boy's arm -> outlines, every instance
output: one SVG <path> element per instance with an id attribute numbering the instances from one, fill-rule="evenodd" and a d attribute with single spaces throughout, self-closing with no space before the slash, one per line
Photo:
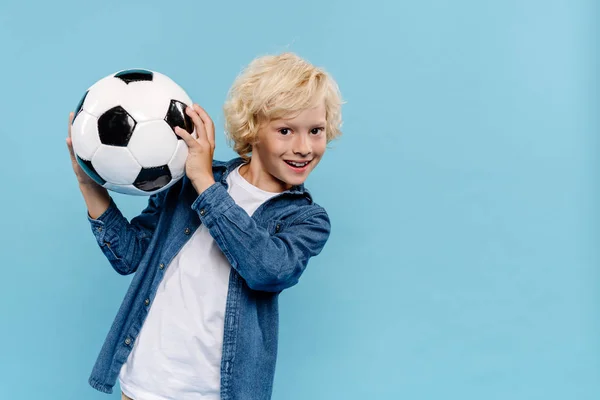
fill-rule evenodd
<path id="1" fill-rule="evenodd" d="M 242 276 L 250 288 L 255 290 L 277 292 L 296 284 L 307 265 L 310 258 L 319 254 L 327 241 L 330 233 L 330 221 L 325 210 L 321 207 L 316 206 L 281 231 L 273 234 L 260 226 L 231 198 L 222 184 L 216 183 L 201 193 L 191 207 L 198 212 L 202 223 L 206 226 L 234 269 Z"/>
<path id="2" fill-rule="evenodd" d="M 150 196 L 147 207 L 137 216 L 128 221 L 122 214 L 111 197 L 109 196 L 109 205 L 103 213 L 97 217 L 88 210 L 88 219 L 96 239 L 101 249 L 115 270 L 122 275 L 127 275 L 135 272 L 143 255 L 147 249 L 158 222 L 162 209 L 162 204 L 166 190 Z"/>
<path id="3" fill-rule="evenodd" d="M 150 196 L 147 208 L 138 216 L 134 218 L 129 222 L 120 212 L 106 189 L 95 182 L 85 173 L 77 161 L 74 152 L 71 137 L 71 131 L 74 114 L 69 112 L 68 135 L 66 142 L 73 169 L 86 204 L 88 216 L 97 242 L 115 270 L 123 276 L 135 272 L 142 257 L 147 248 L 158 221 L 162 207 L 162 203 L 166 190 Z"/>

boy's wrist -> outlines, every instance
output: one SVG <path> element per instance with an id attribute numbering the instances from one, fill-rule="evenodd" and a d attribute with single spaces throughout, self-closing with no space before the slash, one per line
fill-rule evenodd
<path id="1" fill-rule="evenodd" d="M 190 177 L 190 180 L 193 186 L 198 194 L 199 195 L 202 193 L 215 183 L 214 177 L 212 176 L 200 176 L 196 177 Z"/>
<path id="2" fill-rule="evenodd" d="M 95 184 L 80 183 L 79 188 L 83 196 L 90 218 L 96 219 L 104 213 L 110 207 L 111 198 L 107 189 L 99 185 Z"/>
<path id="3" fill-rule="evenodd" d="M 89 192 L 101 193 L 108 192 L 107 189 L 101 186 L 94 182 L 92 183 L 79 182 L 79 187 L 82 192 L 91 193 Z"/>

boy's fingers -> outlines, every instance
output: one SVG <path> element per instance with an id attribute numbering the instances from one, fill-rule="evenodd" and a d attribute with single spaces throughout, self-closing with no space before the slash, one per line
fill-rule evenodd
<path id="1" fill-rule="evenodd" d="M 68 131 L 69 137 L 71 137 L 71 128 L 73 120 L 74 114 L 75 113 L 71 112 L 69 114 Z"/>
<path id="2" fill-rule="evenodd" d="M 72 144 L 71 138 L 67 138 L 66 141 L 66 142 L 70 156 L 72 160 L 75 160 L 75 156 Z"/>
<path id="3" fill-rule="evenodd" d="M 200 105 L 194 103 L 193 107 L 194 109 L 198 114 L 207 126 L 215 127 L 214 126 L 214 124 L 212 120 L 208 114 Z"/>
<path id="4" fill-rule="evenodd" d="M 67 137 L 66 142 L 69 152 L 70 156 L 73 162 L 75 160 L 75 156 L 72 143 L 71 130 L 74 114 L 75 113 L 71 112 L 69 114 L 68 135 L 68 139 Z"/>
<path id="5" fill-rule="evenodd" d="M 214 146 L 215 134 L 214 123 L 206 111 L 202 107 L 197 104 L 193 104 L 194 109 L 199 116 L 203 122 L 206 129 L 207 137 L 208 141 Z"/>
<path id="6" fill-rule="evenodd" d="M 204 123 L 200 117 L 194 110 L 194 109 L 190 107 L 186 107 L 186 112 L 190 117 L 194 123 L 194 126 L 195 124 L 198 135 L 198 140 L 204 140 L 204 139 L 208 140 L 207 137 L 206 127 Z"/>
<path id="7" fill-rule="evenodd" d="M 196 141 L 186 130 L 176 126 L 174 129 L 175 133 L 184 140 L 188 147 L 191 147 L 198 143 Z"/>

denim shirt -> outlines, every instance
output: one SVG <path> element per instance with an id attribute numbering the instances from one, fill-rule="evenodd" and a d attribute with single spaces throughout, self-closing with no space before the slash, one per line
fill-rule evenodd
<path id="1" fill-rule="evenodd" d="M 121 213 L 111 197 L 108 209 L 97 219 L 88 218 L 99 246 L 115 270 L 122 275 L 135 274 L 104 342 L 89 378 L 89 385 L 102 392 L 111 394 L 122 366 L 126 361 L 151 306 L 158 287 L 171 261 L 201 224 L 205 225 L 231 265 L 224 321 L 224 332 L 221 365 L 221 400 L 259 400 L 271 398 L 277 353 L 278 331 L 278 296 L 281 291 L 296 284 L 311 258 L 321 253 L 330 233 L 330 221 L 324 208 L 315 203 L 304 185 L 298 185 L 273 197 L 261 205 L 251 217 L 228 195 L 226 179 L 227 175 L 245 161 L 239 157 L 227 162 L 213 161 L 215 183 L 198 196 L 187 175 L 168 189 L 150 196 L 147 207 L 129 222 Z"/>

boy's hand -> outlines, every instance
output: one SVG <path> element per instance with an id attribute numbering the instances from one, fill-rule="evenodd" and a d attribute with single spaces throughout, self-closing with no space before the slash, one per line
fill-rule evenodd
<path id="1" fill-rule="evenodd" d="M 66 138 L 66 142 L 70 155 L 73 169 L 79 184 L 80 185 L 84 185 L 101 187 L 97 183 L 90 178 L 80 166 L 77 161 L 74 153 L 72 144 L 71 133 L 72 122 L 74 117 L 74 113 L 72 111 L 69 115 L 68 132 L 68 137 Z"/>
<path id="2" fill-rule="evenodd" d="M 175 133 L 184 140 L 188 147 L 188 155 L 185 166 L 185 171 L 199 195 L 214 183 L 215 183 L 212 170 L 212 165 L 215 146 L 215 132 L 214 123 L 204 109 L 195 103 L 192 107 L 186 107 L 186 113 L 193 121 L 198 138 L 196 139 L 185 130 L 175 126 Z"/>

